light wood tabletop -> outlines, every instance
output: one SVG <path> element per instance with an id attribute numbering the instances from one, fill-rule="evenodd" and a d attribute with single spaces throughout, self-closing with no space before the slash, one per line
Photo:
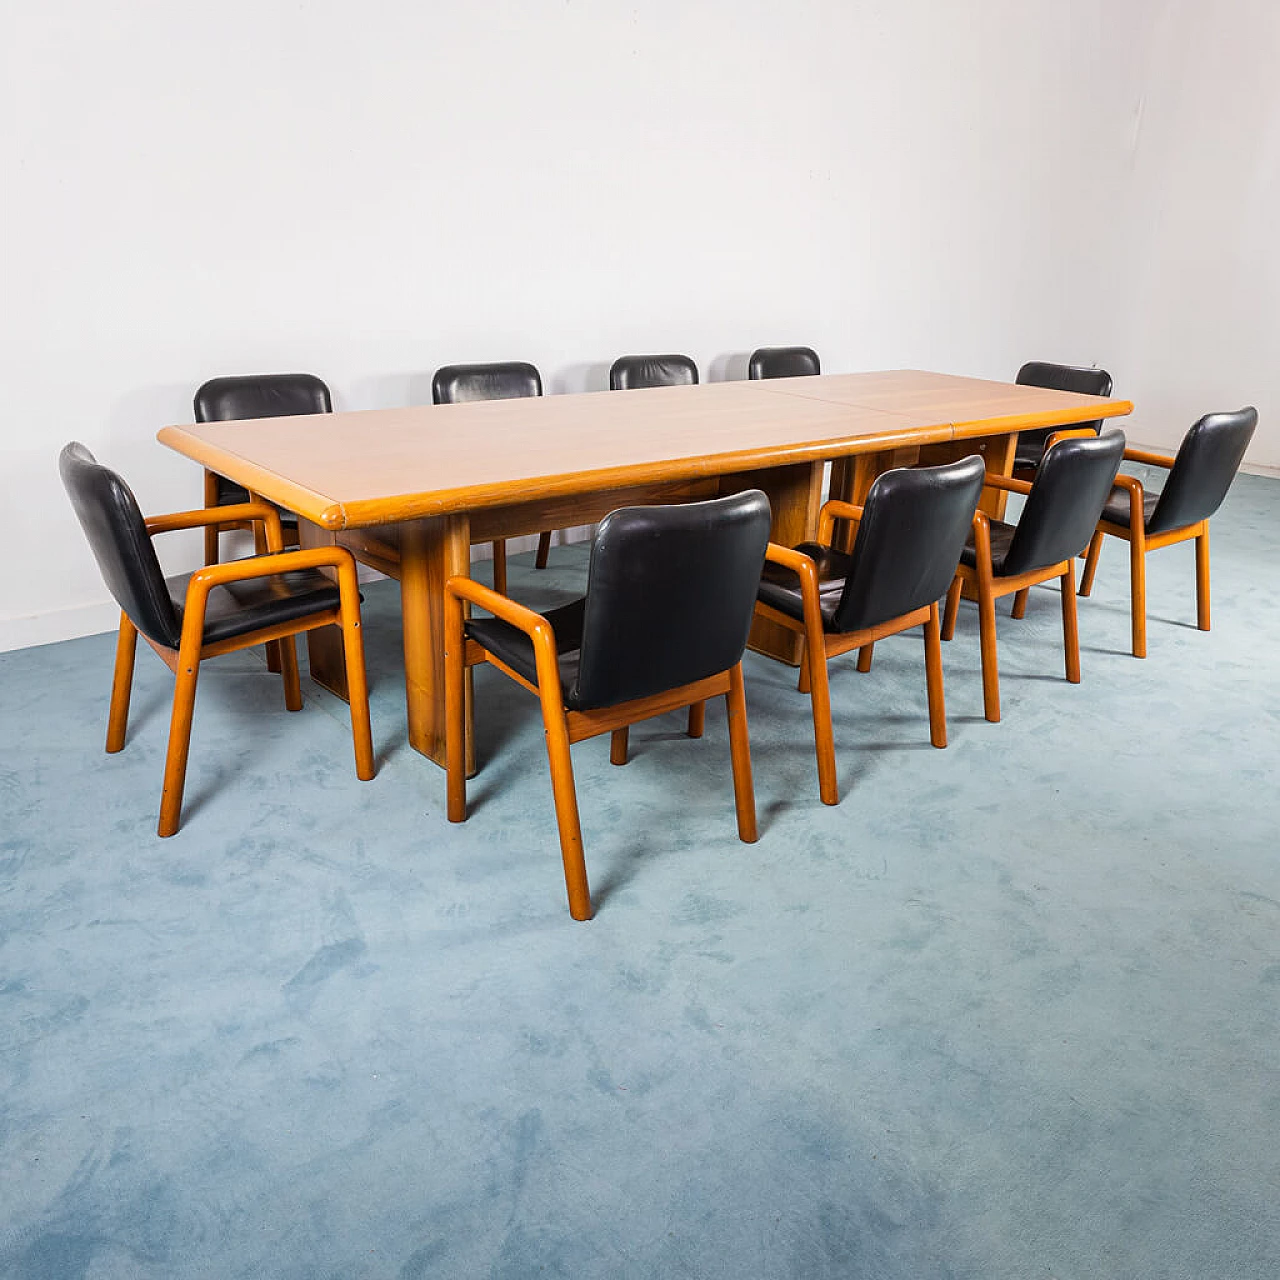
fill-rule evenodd
<path id="1" fill-rule="evenodd" d="M 982 452 L 990 472 L 1009 473 L 1017 431 L 1131 413 L 1130 402 L 922 371 L 904 370 L 565 395 L 164 427 L 157 438 L 178 452 L 299 514 L 304 544 L 338 540 L 373 566 L 398 576 L 402 588 L 409 737 L 414 748 L 444 763 L 442 588 L 447 577 L 468 572 L 470 542 L 589 522 L 624 504 L 695 499 L 752 487 L 764 488 L 774 508 L 773 538 L 790 546 L 814 534 L 826 461 L 835 462 L 832 495 L 858 501 L 879 471 L 920 460 Z M 312 674 L 341 693 L 345 676 L 323 633 L 312 633 Z M 752 645 L 798 661 L 792 638 L 763 625 L 753 632 Z"/>

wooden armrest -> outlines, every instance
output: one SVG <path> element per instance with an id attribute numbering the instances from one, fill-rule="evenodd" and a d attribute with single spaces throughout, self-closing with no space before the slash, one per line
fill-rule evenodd
<path id="1" fill-rule="evenodd" d="M 1092 427 L 1076 427 L 1074 428 L 1060 428 L 1054 431 L 1047 437 L 1044 452 L 1048 452 L 1054 445 L 1063 440 L 1075 438 L 1087 438 L 1096 437 L 1097 433 Z"/>
<path id="2" fill-rule="evenodd" d="M 464 576 L 454 576 L 447 580 L 445 587 L 446 595 L 470 602 L 533 637 L 543 633 L 549 639 L 553 634 L 545 617 L 482 584 Z"/>
<path id="3" fill-rule="evenodd" d="M 1030 494 L 1032 486 L 1030 482 L 1009 477 L 988 474 L 983 481 L 984 488 L 998 489 L 1023 495 Z"/>
<path id="4" fill-rule="evenodd" d="M 198 569 L 190 578 L 190 587 L 210 588 L 230 582 L 269 576 L 292 571 L 328 566 L 340 569 L 347 568 L 354 573 L 356 569 L 354 557 L 345 548 L 335 545 L 325 545 L 317 547 L 285 552 L 275 552 L 219 563 Z"/>
<path id="5" fill-rule="evenodd" d="M 838 499 L 829 499 L 820 509 L 818 529 L 818 541 L 826 545 L 830 544 L 834 520 L 845 519 L 856 525 L 863 516 L 863 507 L 848 503 Z"/>
<path id="6" fill-rule="evenodd" d="M 276 553 L 283 548 L 283 532 L 278 511 L 268 503 L 261 501 L 252 501 L 247 503 L 232 504 L 151 517 L 144 522 L 149 535 L 191 528 L 214 526 L 248 521 L 261 523 L 264 527 L 268 549 Z"/>
<path id="7" fill-rule="evenodd" d="M 1164 455 L 1141 449 L 1127 447 L 1122 455 L 1125 460 L 1161 467 L 1168 469 L 1173 466 L 1175 459 L 1170 456 Z"/>
<path id="8" fill-rule="evenodd" d="M 793 570 L 804 579 L 806 573 L 812 576 L 815 583 L 817 582 L 816 567 L 814 560 L 802 553 L 771 542 L 766 545 L 765 559 Z"/>
<path id="9" fill-rule="evenodd" d="M 152 534 L 246 520 L 268 520 L 274 509 L 264 502 L 251 502 L 217 507 L 213 507 L 148 517 L 145 522 L 147 533 Z"/>

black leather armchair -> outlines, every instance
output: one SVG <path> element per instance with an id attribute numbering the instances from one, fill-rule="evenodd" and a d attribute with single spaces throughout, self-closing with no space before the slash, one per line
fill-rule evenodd
<path id="1" fill-rule="evenodd" d="M 541 377 L 536 367 L 528 362 L 513 361 L 448 365 L 440 368 L 434 374 L 432 385 L 433 404 L 445 404 L 538 397 L 543 394 Z M 499 592 L 505 594 L 507 587 L 506 543 L 504 539 L 497 539 L 492 542 L 494 584 Z M 550 547 L 550 530 L 540 533 L 535 563 L 538 569 L 545 568 Z"/>
<path id="2" fill-rule="evenodd" d="M 770 507 L 763 492 L 751 491 L 727 497 L 677 506 L 625 508 L 602 520 L 592 547 L 586 596 L 542 616 L 467 578 L 450 578 L 445 589 L 448 816 L 453 823 L 466 820 L 464 693 L 466 668 L 486 660 L 540 698 L 571 916 L 582 921 L 592 914 L 569 745 L 608 732 L 612 734 L 611 761 L 625 764 L 629 724 L 688 706 L 690 736 L 701 736 L 705 699 L 726 695 L 739 837 L 751 843 L 757 836 L 741 664 L 770 526 Z M 494 615 L 490 618 L 465 620 L 468 603 Z"/>
<path id="3" fill-rule="evenodd" d="M 144 519 L 130 489 L 116 473 L 99 464 L 84 445 L 72 441 L 58 459 L 61 477 L 107 585 L 122 610 L 106 746 L 109 754 L 122 750 L 125 739 L 138 632 L 175 673 L 176 681 L 158 829 L 162 838 L 178 831 L 200 660 L 260 644 L 278 648 L 288 710 L 299 710 L 302 703 L 293 635 L 331 623 L 342 627 L 358 778 L 370 780 L 375 772 L 367 694 L 356 565 L 349 552 L 335 545 L 284 553 L 280 516 L 269 503 L 251 502 Z M 191 574 L 165 580 L 151 538 L 160 532 L 213 525 L 227 517 L 261 525 L 268 554 L 205 567 Z M 323 566 L 336 571 L 337 582 L 320 570 Z"/>
<path id="4" fill-rule="evenodd" d="M 817 375 L 821 372 L 819 356 L 811 347 L 785 347 L 758 348 L 749 356 L 748 377 L 752 380 Z"/>
<path id="5" fill-rule="evenodd" d="M 1022 365 L 1015 380 L 1017 384 L 1108 397 L 1112 390 L 1112 377 L 1106 370 L 1090 367 L 1078 367 L 1034 360 Z M 1013 474 L 1019 479 L 1030 481 L 1044 454 L 1048 439 L 1058 428 L 1049 427 L 1020 432 L 1017 438 Z M 1101 433 L 1101 419 L 1073 425 L 1075 429 L 1087 429 L 1095 435 Z"/>
<path id="6" fill-rule="evenodd" d="M 1250 406 L 1235 412 L 1208 414 L 1192 425 L 1174 457 L 1136 449 L 1125 449 L 1124 459 L 1168 469 L 1169 474 L 1160 494 L 1146 494 L 1139 478 L 1121 474 L 1104 507 L 1090 545 L 1080 589 L 1081 596 L 1090 595 L 1103 540 L 1107 533 L 1130 543 L 1131 615 L 1132 653 L 1137 657 L 1146 657 L 1146 603 L 1145 558 L 1146 552 L 1187 540 L 1195 539 L 1197 623 L 1200 630 L 1210 630 L 1209 549 L 1209 519 L 1218 510 L 1240 466 L 1256 428 L 1258 411 Z"/>
<path id="7" fill-rule="evenodd" d="M 674 385 L 695 385 L 699 382 L 697 366 L 693 358 L 680 354 L 632 355 L 621 357 L 614 361 L 609 372 L 609 390 L 624 390 Z"/>
<path id="8" fill-rule="evenodd" d="M 791 550 L 770 543 L 755 612 L 804 636 L 800 688 L 811 696 L 821 801 L 836 805 L 838 796 L 827 667 L 828 659 L 859 647 L 859 670 L 868 671 L 874 642 L 923 623 L 931 741 L 935 747 L 946 747 L 945 708 L 939 632 L 938 602 L 951 582 L 980 497 L 985 472 L 982 459 L 975 455 L 948 465 L 885 471 L 873 484 L 862 507 L 831 499 L 821 508 L 818 543 L 804 543 Z M 847 555 L 830 545 L 835 520 L 851 520 L 858 528 L 852 549 Z"/>
<path id="9" fill-rule="evenodd" d="M 204 383 L 194 395 L 195 421 L 202 423 L 332 413 L 330 390 L 321 379 L 311 374 L 300 373 L 217 377 Z M 241 504 L 252 500 L 246 489 L 225 477 L 205 469 L 204 508 Z M 205 564 L 218 563 L 218 535 L 221 529 L 248 526 L 225 522 L 205 527 Z M 288 545 L 295 545 L 298 540 L 296 515 L 277 507 Z M 262 527 L 259 523 L 256 549 L 260 554 L 266 547 L 261 541 Z"/>
<path id="10" fill-rule="evenodd" d="M 947 600 L 942 639 L 952 639 L 963 587 L 968 584 L 978 598 L 985 718 L 992 723 L 1000 720 L 999 685 L 994 601 L 1006 595 L 1016 594 L 1014 617 L 1022 617 L 1030 587 L 1057 577 L 1060 581 L 1067 681 L 1080 683 L 1078 629 L 1073 561 L 1087 544 L 1115 478 L 1124 448 L 1124 435 L 1117 431 L 1098 437 L 1087 427 L 1058 432 L 1049 442 L 1033 481 L 987 475 L 986 486 L 1024 495 L 1026 500 L 1016 526 L 978 512 Z"/>

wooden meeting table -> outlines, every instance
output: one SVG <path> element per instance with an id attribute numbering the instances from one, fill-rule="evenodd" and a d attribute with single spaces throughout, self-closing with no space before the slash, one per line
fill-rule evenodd
<path id="1" fill-rule="evenodd" d="M 749 488 L 763 489 L 773 505 L 773 540 L 790 546 L 814 535 L 826 462 L 833 463 L 831 494 L 859 503 L 877 474 L 891 467 L 983 453 L 989 473 L 1009 475 L 1018 431 L 1128 414 L 1131 402 L 928 372 L 907 370 L 707 384 L 164 427 L 159 441 L 298 515 L 303 545 L 336 542 L 401 582 L 409 742 L 440 765 L 445 764 L 443 586 L 449 576 L 469 573 L 470 544 L 596 521 L 618 506 L 694 500 Z M 341 653 L 323 629 L 308 636 L 312 676 L 345 698 Z M 751 647 L 797 663 L 796 639 L 773 623 L 756 622 Z M 1002 495 L 983 499 L 992 515 L 1002 511 Z"/>

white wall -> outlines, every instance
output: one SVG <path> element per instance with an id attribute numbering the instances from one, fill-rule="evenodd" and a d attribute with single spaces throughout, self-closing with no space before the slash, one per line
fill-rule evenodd
<path id="1" fill-rule="evenodd" d="M 1028 357 L 1104 363 L 1130 342 L 1117 389 L 1147 388 L 1134 317 L 1115 304 L 1130 237 L 1122 215 L 1133 188 L 1134 50 L 1149 43 L 1151 0 L 978 0 L 954 5 L 935 0 L 653 0 L 645 6 L 551 0 L 447 6 L 384 0 L 354 6 L 258 0 L 194 6 L 144 0 L 94 6 L 63 0 L 13 0 L 3 50 L 0 390 L 0 501 L 29 549 L 3 558 L 0 649 L 105 628 L 115 616 L 56 478 L 57 450 L 75 436 L 127 476 L 148 512 L 197 504 L 197 469 L 153 440 L 160 425 L 189 420 L 192 389 L 212 374 L 303 369 L 325 377 L 341 410 L 426 401 L 434 367 L 453 360 L 529 358 L 555 391 L 601 384 L 606 363 L 622 351 L 685 350 L 718 377 L 756 344 L 810 342 L 831 371 L 912 366 L 1007 378 Z M 167 553 L 173 572 L 195 562 L 194 538 Z"/>
<path id="2" fill-rule="evenodd" d="M 1115 353 L 1117 383 L 1136 404 L 1129 435 L 1148 442 L 1175 445 L 1192 422 L 1206 412 L 1256 404 L 1261 418 L 1247 462 L 1280 468 L 1280 79 L 1280 7 L 1275 0 L 1229 0 L 1211 5 L 1199 0 L 1157 0 L 1145 24 L 1135 65 L 1140 71 L 1138 110 L 1132 122 L 1132 191 L 1122 210 L 1126 268 L 1117 300 L 1121 321 Z"/>

